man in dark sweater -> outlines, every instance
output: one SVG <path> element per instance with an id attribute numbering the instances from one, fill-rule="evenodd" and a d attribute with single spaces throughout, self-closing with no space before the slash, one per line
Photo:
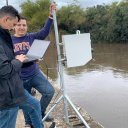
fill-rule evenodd
<path id="1" fill-rule="evenodd" d="M 13 47 L 11 37 L 9 33 L 9 29 L 10 31 L 16 24 L 19 21 L 20 17 L 16 9 L 15 9 L 11 6 L 5 6 L 0 9 L 0 128 L 15 128 L 16 120 L 18 109 L 19 108 L 18 106 L 24 102 L 25 102 L 25 97 L 23 85 L 21 79 L 20 81 L 19 72 L 21 69 L 22 63 L 25 59 L 26 61 L 26 56 L 22 54 L 17 56 L 16 59 L 13 51 Z"/>
<path id="2" fill-rule="evenodd" d="M 11 37 L 9 31 L 10 30 L 15 26 L 20 19 L 20 17 L 17 11 L 11 6 L 5 6 L 0 9 L 0 128 L 15 128 L 15 125 L 17 114 L 19 107 L 21 108 L 30 115 L 31 120 L 30 121 L 34 128 L 43 128 L 41 113 L 41 109 L 39 101 L 37 100 L 33 97 L 24 89 L 23 84 L 23 83 L 20 78 L 19 73 L 21 69 L 23 61 L 24 61 L 28 58 L 25 55 L 21 54 L 20 54 L 15 57 L 13 50 L 13 46 Z"/>
<path id="3" fill-rule="evenodd" d="M 46 115 L 45 114 L 46 109 L 50 102 L 54 94 L 54 89 L 50 83 L 43 75 L 40 71 L 38 64 L 35 62 L 30 62 L 23 64 L 21 72 L 21 74 L 20 74 L 24 84 L 24 87 L 30 94 L 31 92 L 32 87 L 39 91 L 42 95 L 40 102 L 41 106 L 42 118 Z M 14 51 L 15 55 L 24 54 L 26 54 L 31 46 L 34 40 L 34 39 L 38 39 L 42 40 L 46 38 L 48 36 L 53 20 L 52 15 L 52 11 L 56 9 L 56 4 L 54 3 L 52 3 L 50 7 L 50 14 L 48 19 L 44 26 L 40 31 L 32 33 L 27 33 L 27 22 L 25 18 L 21 18 L 21 19 L 14 28 L 15 32 L 14 36 L 12 36 L 13 43 L 14 49 Z M 25 112 L 25 119 L 26 123 L 29 123 L 28 116 Z M 49 117 L 45 119 L 47 120 L 45 121 L 50 121 L 53 119 Z"/>

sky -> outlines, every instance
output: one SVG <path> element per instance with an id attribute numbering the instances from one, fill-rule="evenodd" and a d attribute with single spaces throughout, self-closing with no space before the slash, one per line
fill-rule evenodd
<path id="1" fill-rule="evenodd" d="M 113 2 L 119 2 L 122 0 L 78 0 L 78 1 L 82 8 L 83 7 L 84 8 L 93 6 L 99 4 L 99 5 L 106 4 L 111 4 Z M 14 7 L 20 11 L 21 11 L 20 8 L 20 4 L 21 4 L 26 1 L 28 0 L 8 0 L 8 3 L 9 5 L 13 5 Z M 65 6 L 71 3 L 72 3 L 73 0 L 55 0 L 53 1 L 57 1 L 56 2 L 58 6 L 58 7 Z M 1 7 L 7 4 L 6 3 L 7 0 L 0 0 L 0 7 Z"/>
<path id="2" fill-rule="evenodd" d="M 82 8 L 83 7 L 84 8 L 93 6 L 98 4 L 102 5 L 100 4 L 112 4 L 110 3 L 117 1 L 115 2 L 119 2 L 122 0 L 78 0 L 78 1 Z M 56 0 L 56 1 L 60 7 L 62 5 L 67 5 L 73 1 L 71 0 Z"/>

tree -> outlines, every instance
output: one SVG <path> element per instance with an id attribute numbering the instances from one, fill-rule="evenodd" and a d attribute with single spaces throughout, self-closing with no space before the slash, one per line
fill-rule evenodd
<path id="1" fill-rule="evenodd" d="M 34 2 L 33 2 L 29 0 L 28 0 L 21 5 L 22 13 L 23 16 L 27 17 L 29 25 L 29 31 L 35 31 L 41 28 L 45 22 L 48 17 L 50 2 L 50 0 L 38 0 Z"/>
<path id="2" fill-rule="evenodd" d="M 85 13 L 83 9 L 81 8 L 80 7 L 80 6 L 72 4 L 72 5 L 67 6 L 63 7 L 59 10 L 57 14 L 58 18 L 58 23 L 59 27 L 61 30 L 65 30 L 69 33 L 75 33 L 77 29 L 81 30 L 82 32 L 82 26 L 85 21 Z"/>
<path id="3" fill-rule="evenodd" d="M 127 42 L 128 40 L 128 23 L 127 25 L 128 17 L 127 13 L 128 11 L 128 0 L 124 0 L 119 3 L 118 2 L 114 2 L 110 5 L 99 5 L 89 8 L 84 9 L 79 6 L 78 0 L 74 0 L 72 4 L 65 6 L 61 8 L 57 11 L 57 17 L 60 35 L 67 33 L 75 33 L 77 32 L 75 31 L 79 29 L 82 33 L 87 33 L 88 31 L 91 35 L 91 38 L 92 42 Z M 50 0 L 37 0 L 34 2 L 29 1 L 31 0 L 27 0 L 27 2 L 25 2 L 21 5 L 22 13 L 22 14 L 28 18 L 29 22 L 29 29 L 30 31 L 34 31 L 40 29 L 45 22 L 48 16 L 49 9 L 48 9 L 50 5 Z"/>

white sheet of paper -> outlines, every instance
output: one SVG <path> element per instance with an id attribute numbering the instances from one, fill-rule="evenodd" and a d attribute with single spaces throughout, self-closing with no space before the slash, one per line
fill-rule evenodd
<path id="1" fill-rule="evenodd" d="M 80 66 L 84 65 L 89 62 L 92 58 L 91 46 L 90 33 L 84 33 L 82 34 L 63 35 L 62 37 L 62 40 L 64 44 L 65 52 L 67 60 L 67 67 L 73 67 Z"/>

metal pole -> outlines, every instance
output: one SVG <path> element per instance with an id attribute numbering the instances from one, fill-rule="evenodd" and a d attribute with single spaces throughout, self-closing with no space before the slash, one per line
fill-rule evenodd
<path id="1" fill-rule="evenodd" d="M 68 117 L 67 102 L 65 96 L 64 80 L 63 73 L 63 68 L 62 61 L 60 60 L 62 60 L 61 56 L 61 52 L 59 44 L 59 38 L 58 29 L 56 16 L 56 12 L 54 10 L 53 12 L 53 20 L 54 24 L 55 36 L 57 49 L 58 57 L 58 67 L 60 79 L 61 83 L 60 81 L 61 85 L 60 86 L 62 87 L 62 91 L 64 98 L 63 96 L 64 101 L 64 105 L 65 119 L 67 123 L 69 122 Z M 55 0 L 52 0 L 52 2 L 55 2 Z"/>
<path id="2" fill-rule="evenodd" d="M 86 122 L 85 120 L 81 115 L 77 109 L 68 97 L 67 95 L 66 98 L 70 104 L 71 106 L 79 117 L 86 127 L 86 128 L 90 128 L 90 127 Z"/>
<path id="3" fill-rule="evenodd" d="M 6 4 L 8 7 L 8 0 L 6 0 Z"/>

